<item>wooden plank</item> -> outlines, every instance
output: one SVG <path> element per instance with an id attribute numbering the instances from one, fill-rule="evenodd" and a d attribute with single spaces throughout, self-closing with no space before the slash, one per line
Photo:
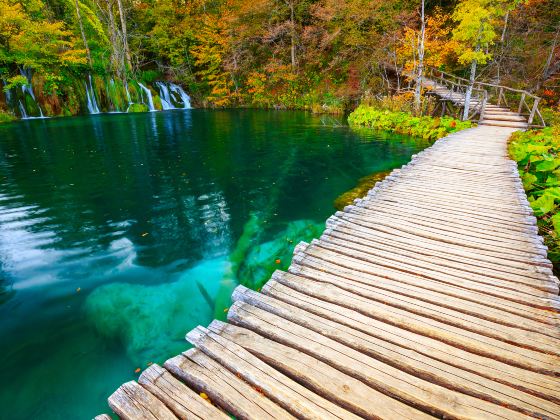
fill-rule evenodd
<path id="1" fill-rule="evenodd" d="M 307 266 L 336 275 L 343 273 L 343 277 L 350 278 L 356 274 L 371 275 L 395 280 L 408 279 L 403 281 L 411 282 L 416 278 L 420 283 L 423 278 L 441 283 L 445 286 L 451 286 L 455 285 L 469 291 L 487 294 L 502 300 L 496 304 L 506 301 L 511 302 L 510 308 L 521 308 L 525 307 L 527 311 L 531 311 L 537 314 L 544 314 L 548 312 L 552 317 L 555 310 L 549 299 L 545 299 L 519 292 L 503 287 L 475 282 L 457 277 L 441 275 L 440 273 L 427 271 L 421 274 L 401 271 L 378 265 L 370 264 L 369 267 L 363 263 L 356 267 L 348 257 L 342 257 L 336 258 L 333 254 L 329 254 L 325 251 L 318 252 L 310 249 L 308 252 L 295 255 L 292 261 L 293 268 L 289 270 L 295 273 L 296 266 Z"/>
<path id="2" fill-rule="evenodd" d="M 195 392 L 176 379 L 166 370 L 157 364 L 153 364 L 144 371 L 138 379 L 138 383 L 161 401 L 178 417 L 184 419 L 220 419 L 225 420 L 230 417 L 214 406 L 208 401 L 202 398 Z"/>
<path id="3" fill-rule="evenodd" d="M 262 288 L 262 293 L 269 295 L 310 312 L 397 345 L 406 349 L 417 352 L 445 363 L 507 385 L 542 398 L 560 403 L 560 379 L 525 370 L 499 361 L 492 358 L 487 358 L 447 344 L 429 337 L 417 334 L 367 316 L 350 308 L 323 300 L 315 295 L 314 291 L 299 283 L 297 276 L 276 270 L 269 282 Z"/>
<path id="4" fill-rule="evenodd" d="M 123 420 L 172 420 L 177 418 L 168 408 L 151 393 L 132 380 L 120 386 L 108 399 L 109 407 Z"/>
<path id="5" fill-rule="evenodd" d="M 225 366 L 236 375 L 260 390 L 270 399 L 298 418 L 309 419 L 359 419 L 359 417 L 323 398 L 282 374 L 259 359 L 240 346 L 202 327 L 198 327 L 187 334 L 187 340 L 218 362 Z"/>
<path id="6" fill-rule="evenodd" d="M 497 292 L 493 295 L 470 288 L 464 288 L 457 284 L 442 282 L 425 277 L 404 273 L 393 275 L 384 274 L 382 265 L 381 270 L 366 274 L 368 278 L 375 279 L 375 285 L 393 284 L 413 293 L 414 289 L 418 288 L 442 295 L 439 304 L 443 306 L 452 305 L 453 299 L 448 300 L 449 296 L 471 302 L 478 306 L 482 306 L 490 311 L 495 310 L 504 311 L 516 315 L 510 319 L 508 314 L 500 313 L 503 322 L 521 326 L 525 323 L 518 316 L 532 321 L 527 326 L 530 330 L 539 327 L 539 331 L 543 327 L 542 323 L 560 326 L 559 319 L 550 311 L 532 307 L 505 299 Z M 354 273 L 348 269 L 337 273 L 359 281 L 361 274 Z M 554 336 L 558 336 L 558 330 L 548 328 L 545 334 Z M 317 262 L 321 270 L 330 272 L 323 263 Z M 327 240 L 332 237 L 323 235 L 320 240 Z M 396 254 L 402 261 L 407 255 Z M 304 257 L 307 259 L 312 257 Z"/>
<path id="7" fill-rule="evenodd" d="M 479 253 L 453 246 L 446 246 L 430 240 L 424 240 L 420 238 L 413 239 L 408 237 L 393 235 L 383 230 L 370 229 L 338 218 L 329 219 L 328 227 L 324 232 L 328 234 L 334 231 L 343 232 L 348 235 L 352 235 L 358 240 L 366 239 L 376 242 L 381 242 L 389 246 L 401 249 L 408 249 L 415 252 L 414 253 L 437 257 L 466 264 L 470 266 L 477 265 L 481 267 L 499 271 L 508 274 L 516 274 L 521 277 L 538 278 L 542 272 L 552 276 L 552 270 L 547 266 L 538 265 L 533 262 L 529 263 L 525 263 L 517 261 L 505 260 L 500 258 Z M 551 266 L 551 262 L 547 263 Z"/>
<path id="8" fill-rule="evenodd" d="M 417 236 L 433 239 L 441 242 L 453 244 L 469 248 L 492 251 L 511 258 L 522 258 L 528 255 L 540 255 L 546 258 L 547 252 L 543 245 L 538 245 L 506 243 L 498 242 L 464 233 L 463 234 L 450 232 L 443 229 L 436 229 L 424 226 L 419 223 L 413 223 L 378 215 L 373 219 L 363 217 L 354 213 L 341 212 L 337 212 L 335 216 L 345 219 L 347 219 L 365 226 L 372 227 L 379 225 L 390 227 Z"/>
<path id="9" fill-rule="evenodd" d="M 348 268 L 338 269 L 339 266 L 328 263 L 338 275 L 353 280 L 393 293 L 399 294 L 455 311 L 461 312 L 510 327 L 517 328 L 552 337 L 560 338 L 559 331 L 552 328 L 543 330 L 544 325 L 540 322 L 521 316 L 527 314 L 527 307 L 497 298 L 488 298 L 485 294 L 470 292 L 466 290 L 420 277 L 412 277 L 405 274 L 395 279 L 377 272 L 373 273 L 356 272 Z M 314 267 L 321 268 L 324 273 L 332 273 L 324 263 L 318 262 Z M 303 260 L 303 266 L 310 257 L 306 256 Z M 492 305 L 484 304 L 488 300 Z M 509 309 L 508 313 L 504 313 L 504 309 Z M 306 269 L 302 268 L 301 274 Z"/>
<path id="10" fill-rule="evenodd" d="M 250 329 L 271 339 L 305 352 L 322 361 L 344 372 L 357 378 L 378 390 L 422 409 L 437 416 L 457 418 L 524 418 L 524 416 L 516 412 L 485 401 L 452 391 L 415 377 L 381 362 L 299 325 L 250 305 L 240 302 L 234 302 L 228 313 L 228 320 L 236 324 Z"/>
<path id="11" fill-rule="evenodd" d="M 374 318 L 413 332 L 430 337 L 483 356 L 494 358 L 503 362 L 526 369 L 554 376 L 560 373 L 560 365 L 556 357 L 529 350 L 456 327 L 431 318 L 413 313 L 408 310 L 391 306 L 379 301 L 370 299 L 370 291 L 364 286 L 354 285 L 346 281 L 335 284 L 327 280 L 319 279 L 311 279 L 298 276 L 298 281 L 293 283 L 294 288 L 304 285 L 322 299 L 348 307 Z"/>
<path id="12" fill-rule="evenodd" d="M 215 321 L 207 329 L 244 348 L 274 368 L 295 380 L 319 395 L 364 418 L 371 419 L 395 419 L 400 418 L 427 419 L 431 417 L 399 401 L 393 399 L 368 386 L 364 383 L 297 349 L 266 338 L 248 329 Z"/>
<path id="13" fill-rule="evenodd" d="M 432 237 L 426 236 L 420 236 L 390 226 L 386 226 L 379 224 L 364 223 L 357 219 L 347 217 L 343 218 L 336 216 L 331 216 L 327 221 L 327 227 L 334 229 L 338 224 L 342 223 L 366 231 L 382 232 L 400 240 L 416 243 L 420 243 L 424 246 L 439 249 L 446 249 L 450 252 L 458 253 L 461 255 L 474 255 L 482 260 L 500 261 L 502 265 L 511 263 L 512 266 L 520 266 L 535 265 L 552 268 L 552 264 L 541 255 L 515 255 L 503 254 L 499 251 L 489 249 L 465 247 L 458 244 Z"/>
<path id="14" fill-rule="evenodd" d="M 487 198 L 483 200 L 479 198 L 475 198 L 465 193 L 461 194 L 456 194 L 448 193 L 439 189 L 431 189 L 418 185 L 413 187 L 399 182 L 395 182 L 388 185 L 383 192 L 392 196 L 406 196 L 420 202 L 427 201 L 436 204 L 442 202 L 453 205 L 457 209 L 467 208 L 481 210 L 487 213 L 494 213 L 505 212 L 511 218 L 517 217 L 522 218 L 528 215 L 531 216 L 532 212 L 528 206 L 519 202 L 513 203 Z"/>
<path id="15" fill-rule="evenodd" d="M 448 267 L 442 267 L 431 262 L 423 262 L 413 259 L 409 261 L 399 261 L 394 258 L 387 258 L 390 254 L 374 248 L 364 247 L 349 241 L 322 241 L 314 240 L 312 249 L 319 249 L 338 254 L 372 264 L 384 267 L 388 270 L 404 272 L 455 284 L 460 284 L 454 282 L 460 282 L 477 287 L 495 287 L 503 293 L 505 298 L 512 300 L 518 300 L 527 305 L 548 309 L 559 305 L 557 296 L 553 287 L 546 290 L 530 286 L 529 282 L 505 280 L 492 278 L 465 270 Z"/>
<path id="16" fill-rule="evenodd" d="M 504 406 L 534 417 L 553 417 L 560 412 L 560 405 L 538 398 L 471 373 L 440 362 L 417 352 L 400 347 L 384 340 L 376 338 L 356 330 L 313 314 L 294 306 L 273 298 L 250 290 L 242 286 L 238 286 L 234 292 L 232 297 L 234 301 L 241 301 L 288 320 L 381 361 L 407 373 L 443 387 Z"/>
<path id="17" fill-rule="evenodd" d="M 407 246 L 397 241 L 388 241 L 382 238 L 382 235 L 365 235 L 358 231 L 350 233 L 346 227 L 342 226 L 334 230 L 326 229 L 320 238 L 321 240 L 342 241 L 349 246 L 356 244 L 374 248 L 376 252 L 383 251 L 385 256 L 390 255 L 394 258 L 406 258 L 415 263 L 430 262 L 438 266 L 452 268 L 504 281 L 519 283 L 558 295 L 558 283 L 551 270 L 546 268 L 534 271 L 534 266 L 526 270 L 519 270 L 513 267 L 502 266 L 474 259 L 457 256 L 452 257 L 448 254 L 412 245 Z"/>
<path id="18" fill-rule="evenodd" d="M 538 241 L 537 229 L 530 231 L 526 229 L 516 231 L 495 221 L 490 222 L 482 220 L 477 220 L 476 222 L 471 219 L 463 217 L 461 213 L 452 213 L 420 208 L 414 204 L 397 203 L 385 201 L 376 201 L 376 205 L 367 207 L 363 204 L 367 204 L 363 199 L 354 203 L 352 207 L 356 207 L 367 213 L 371 214 L 377 212 L 393 215 L 397 213 L 410 219 L 418 217 L 441 223 L 447 226 L 451 226 L 468 230 L 475 232 L 482 232 L 488 234 L 492 234 L 502 238 L 523 238 L 526 236 Z"/>
<path id="19" fill-rule="evenodd" d="M 197 349 L 190 349 L 182 354 L 166 361 L 163 366 L 174 375 L 182 380 L 198 392 L 203 392 L 216 404 L 239 419 L 260 419 L 264 418 L 277 419 L 293 419 L 294 417 L 286 411 L 275 404 L 259 392 L 218 363 Z"/>
<path id="20" fill-rule="evenodd" d="M 452 220 L 451 218 L 442 216 L 441 213 L 420 211 L 415 206 L 396 208 L 377 204 L 374 209 L 356 205 L 345 207 L 344 212 L 367 217 L 375 220 L 378 215 L 382 217 L 395 217 L 406 222 L 418 222 L 424 226 L 433 227 L 435 226 L 449 232 L 456 233 L 466 232 L 470 235 L 475 235 L 480 238 L 494 240 L 498 242 L 533 245 L 534 244 L 542 245 L 542 238 L 537 235 L 530 235 L 526 233 L 521 234 L 510 230 L 497 224 L 492 229 L 487 226 L 482 227 L 479 225 L 465 223 L 459 220 Z"/>

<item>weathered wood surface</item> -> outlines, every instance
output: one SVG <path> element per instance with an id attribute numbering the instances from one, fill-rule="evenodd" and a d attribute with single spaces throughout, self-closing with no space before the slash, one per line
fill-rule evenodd
<path id="1" fill-rule="evenodd" d="M 186 335 L 195 348 L 167 361 L 163 367 L 151 365 L 136 382 L 126 383 L 109 398 L 111 408 L 124 419 L 227 418 L 227 413 L 241 419 L 288 418 L 319 419 L 386 419 L 407 418 L 514 419 L 529 418 L 560 419 L 560 318 L 559 281 L 553 274 L 515 166 L 507 157 L 507 140 L 513 128 L 481 126 L 448 136 L 412 158 L 411 163 L 393 172 L 365 196 L 327 220 L 327 227 L 319 239 L 297 245 L 288 272 L 277 271 L 259 293 L 240 286 L 234 292 L 227 323 L 214 321 L 206 328 L 200 326 Z"/>

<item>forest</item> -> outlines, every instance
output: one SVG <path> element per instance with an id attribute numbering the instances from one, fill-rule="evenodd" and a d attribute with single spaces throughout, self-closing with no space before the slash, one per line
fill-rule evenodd
<path id="1" fill-rule="evenodd" d="M 536 92 L 551 105 L 558 103 L 558 73 L 560 69 L 560 3 L 556 0 L 498 0 L 426 1 L 424 20 L 419 1 L 401 0 L 253 0 L 9 0 L 0 0 L 0 119 L 29 116 L 62 116 L 111 111 L 142 111 L 190 106 L 190 99 L 197 107 L 249 107 L 312 110 L 316 112 L 342 113 L 355 107 L 361 98 L 390 94 L 409 85 L 408 74 L 416 69 L 421 39 L 424 67 L 434 67 L 467 77 L 474 59 L 478 62 L 476 78 Z M 473 19 L 485 23 L 473 33 Z"/>

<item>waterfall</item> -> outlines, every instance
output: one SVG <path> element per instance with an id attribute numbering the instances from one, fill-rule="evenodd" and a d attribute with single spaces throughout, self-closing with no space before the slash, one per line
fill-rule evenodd
<path id="1" fill-rule="evenodd" d="M 189 109 L 191 108 L 189 95 L 179 86 L 171 82 L 157 82 L 154 84 L 158 87 L 162 104 L 162 108 L 165 110 L 170 109 L 176 109 L 178 108 L 175 104 L 183 105 L 181 108 L 185 109 Z"/>
<path id="2" fill-rule="evenodd" d="M 127 81 L 125 80 L 124 84 L 126 92 L 129 108 L 132 103 L 131 96 L 129 90 Z M 127 110 L 128 112 L 128 109 Z"/>
<path id="3" fill-rule="evenodd" d="M 22 103 L 20 99 L 19 102 L 19 107 L 22 119 L 28 119 L 28 116 L 26 112 L 25 108 Z"/>
<path id="4" fill-rule="evenodd" d="M 116 113 L 120 113 L 121 111 L 119 107 L 117 102 L 113 100 L 113 96 L 117 94 L 115 84 L 115 82 L 113 78 L 111 78 L 107 90 L 109 99 L 111 102 L 113 106 L 114 111 L 111 112 Z"/>
<path id="5" fill-rule="evenodd" d="M 92 79 L 90 74 L 89 77 L 89 88 L 87 82 L 84 82 L 86 90 L 87 106 L 89 114 L 96 114 L 100 113 L 100 112 L 96 99 L 94 91 L 92 84 Z"/>
<path id="6" fill-rule="evenodd" d="M 171 101 L 171 99 L 168 87 L 162 82 L 156 82 L 155 84 L 158 88 L 160 93 L 160 97 L 162 105 L 163 110 L 175 109 Z"/>
<path id="7" fill-rule="evenodd" d="M 20 69 L 20 73 L 28 80 L 28 84 L 23 85 L 21 86 L 24 99 L 26 94 L 30 95 L 33 100 L 39 111 L 40 116 L 35 118 L 47 118 L 43 114 L 42 110 L 39 103 L 36 100 L 31 82 L 32 78 L 30 69 Z M 20 109 L 20 113 L 22 110 L 22 118 L 25 119 L 29 118 L 33 118 L 28 116 L 20 99 L 19 103 Z"/>
<path id="8" fill-rule="evenodd" d="M 145 93 L 146 93 L 148 101 L 149 111 L 151 112 L 155 111 L 155 107 L 154 107 L 152 95 L 150 90 L 145 86 L 142 83 L 138 82 L 138 84 Z"/>
<path id="9" fill-rule="evenodd" d="M 170 88 L 172 92 L 174 92 L 179 95 L 183 104 L 183 109 L 189 109 L 191 108 L 190 99 L 189 95 L 179 86 L 173 83 L 169 83 Z"/>

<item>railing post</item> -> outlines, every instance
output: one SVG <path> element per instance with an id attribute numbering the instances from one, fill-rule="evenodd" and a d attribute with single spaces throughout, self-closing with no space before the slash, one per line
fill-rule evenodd
<path id="1" fill-rule="evenodd" d="M 533 121 L 535 113 L 536 113 L 540 99 L 539 97 L 536 97 L 534 101 L 533 108 L 532 106 L 531 112 L 528 119 L 528 125 L 531 125 Z"/>
<path id="2" fill-rule="evenodd" d="M 523 92 L 519 103 L 518 112 L 518 114 L 521 114 L 522 109 L 526 94 L 524 93 Z"/>
<path id="3" fill-rule="evenodd" d="M 503 88 L 500 88 L 499 91 L 498 96 L 498 100 L 497 105 L 499 106 L 501 105 L 501 101 L 503 94 Z"/>
<path id="4" fill-rule="evenodd" d="M 488 92 L 485 90 L 483 90 L 483 97 L 480 113 L 479 123 L 483 121 L 484 117 L 485 109 L 487 102 L 488 96 Z"/>

